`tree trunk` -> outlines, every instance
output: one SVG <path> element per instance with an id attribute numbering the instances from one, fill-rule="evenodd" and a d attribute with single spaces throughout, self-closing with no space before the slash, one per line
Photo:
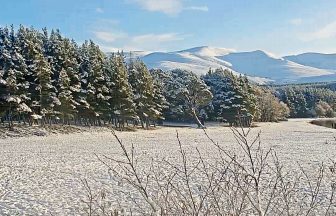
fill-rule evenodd
<path id="1" fill-rule="evenodd" d="M 192 108 L 192 113 L 196 123 L 198 126 L 198 128 L 204 129 L 205 128 L 204 124 L 203 126 L 196 113 L 196 112 L 195 108 Z"/>

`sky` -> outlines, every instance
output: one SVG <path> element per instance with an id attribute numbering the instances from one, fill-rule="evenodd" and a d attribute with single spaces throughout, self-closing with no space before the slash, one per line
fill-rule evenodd
<path id="1" fill-rule="evenodd" d="M 0 27 L 13 24 L 16 28 L 21 24 L 39 29 L 46 27 L 50 29 L 59 29 L 64 36 L 72 38 L 80 43 L 92 38 L 105 51 L 123 50 L 128 51 L 175 51 L 200 46 L 207 46 L 228 48 L 241 51 L 264 50 L 278 56 L 308 52 L 336 53 L 336 0 L 331 0 L 0 0 Z"/>

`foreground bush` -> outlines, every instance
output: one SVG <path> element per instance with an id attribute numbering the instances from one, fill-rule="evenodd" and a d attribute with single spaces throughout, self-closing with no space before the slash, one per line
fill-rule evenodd
<path id="1" fill-rule="evenodd" d="M 95 196 L 86 180 L 82 181 L 88 193 L 87 199 L 82 201 L 85 205 L 84 209 L 88 215 L 336 215 L 335 193 L 336 187 L 336 177 L 335 173 L 336 163 L 332 161 L 329 166 L 322 164 L 317 168 L 312 168 L 309 172 L 297 163 L 296 170 L 287 170 L 280 162 L 275 151 L 263 147 L 260 140 L 260 134 L 251 139 L 250 130 L 234 128 L 232 130 L 237 142 L 238 152 L 229 152 L 209 137 L 204 129 L 205 134 L 211 142 L 217 153 L 213 155 L 206 155 L 196 148 L 192 155 L 193 149 L 184 149 L 177 132 L 177 142 L 179 146 L 179 155 L 173 159 L 140 157 L 136 157 L 137 153 L 133 145 L 129 151 L 119 138 L 114 134 L 122 150 L 123 160 L 104 156 L 96 156 L 107 168 L 110 176 L 110 190 L 99 192 Z M 114 197 L 118 196 L 119 206 L 112 205 L 107 197 Z M 209 161 L 207 157 L 212 157 Z"/>

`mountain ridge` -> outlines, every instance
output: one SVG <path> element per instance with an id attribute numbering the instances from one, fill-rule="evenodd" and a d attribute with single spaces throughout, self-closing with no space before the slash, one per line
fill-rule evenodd
<path id="1" fill-rule="evenodd" d="M 278 57 L 264 50 L 259 50 L 240 52 L 233 49 L 205 46 L 199 46 L 182 50 L 166 52 L 145 52 L 137 51 L 136 56 L 143 60 L 149 68 L 154 68 L 166 70 L 170 70 L 178 68 L 192 71 L 199 75 L 203 75 L 211 68 L 221 68 L 230 70 L 235 74 L 240 74 L 247 75 L 252 80 L 262 84 L 271 83 L 298 83 L 310 80 L 328 81 L 336 80 L 336 54 L 310 53 L 304 53 L 297 55 L 291 55 L 282 57 Z"/>

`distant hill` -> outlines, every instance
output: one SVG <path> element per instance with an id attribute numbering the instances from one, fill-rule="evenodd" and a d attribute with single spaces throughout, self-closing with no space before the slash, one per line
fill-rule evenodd
<path id="1" fill-rule="evenodd" d="M 336 54 L 331 54 L 313 53 L 305 53 L 297 55 L 285 56 L 284 58 L 290 61 L 292 61 L 302 65 L 313 67 L 321 69 L 333 70 L 336 71 Z"/>
<path id="2" fill-rule="evenodd" d="M 159 68 L 165 70 L 170 70 L 178 68 L 190 70 L 199 75 L 204 74 L 211 68 L 215 69 L 220 67 L 231 70 L 236 74 L 245 74 L 253 81 L 261 83 L 290 83 L 313 82 L 336 80 L 336 54 L 329 54 L 307 53 L 295 56 L 277 57 L 264 51 L 260 50 L 248 52 L 238 52 L 231 49 L 203 46 L 184 50 L 171 52 L 153 52 L 149 53 L 141 52 L 135 52 L 133 55 L 140 58 L 146 63 L 149 68 Z"/>

